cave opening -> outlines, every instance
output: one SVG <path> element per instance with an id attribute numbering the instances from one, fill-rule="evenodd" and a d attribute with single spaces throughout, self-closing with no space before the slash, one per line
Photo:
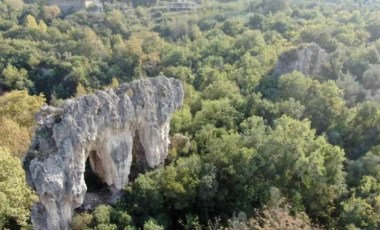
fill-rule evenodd
<path id="1" fill-rule="evenodd" d="M 146 160 L 145 151 L 140 139 L 138 131 L 136 129 L 136 131 L 133 138 L 132 157 L 132 162 L 130 170 L 129 178 L 129 182 L 133 182 L 136 178 L 140 174 L 146 173 L 149 168 L 149 167 Z"/>
<path id="2" fill-rule="evenodd" d="M 87 159 L 85 165 L 84 179 L 87 187 L 87 190 L 82 205 L 78 208 L 76 210 L 77 213 L 92 211 L 97 206 L 101 204 L 106 204 L 109 200 L 112 195 L 111 191 L 109 190 L 109 186 L 94 172 L 102 169 L 101 160 L 98 155 L 96 150 L 91 150 Z M 91 160 L 94 163 L 91 166 Z"/>
<path id="3" fill-rule="evenodd" d="M 98 162 L 99 161 L 96 150 L 91 150 L 89 154 L 89 156 L 86 161 L 85 168 L 85 173 L 84 177 L 87 188 L 87 192 L 89 193 L 100 192 L 106 190 L 107 190 L 107 184 L 102 181 L 94 171 L 92 167 L 90 162 L 90 158 L 93 158 L 95 162 Z"/>

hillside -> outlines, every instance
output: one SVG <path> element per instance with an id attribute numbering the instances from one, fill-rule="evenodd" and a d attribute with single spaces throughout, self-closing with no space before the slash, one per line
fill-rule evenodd
<path id="1" fill-rule="evenodd" d="M 121 197 L 115 202 L 100 202 L 102 196 L 111 191 L 108 183 L 92 168 L 90 160 L 83 159 L 85 183 L 91 200 L 76 210 L 71 229 L 289 229 L 293 228 L 312 229 L 379 229 L 380 223 L 380 0 L 331 0 L 327 1 L 269 0 L 205 0 L 194 3 L 196 7 L 173 11 L 169 2 L 152 0 L 104 1 L 99 5 L 68 12 L 42 1 L 2 0 L 0 6 L 0 203 L 0 229 L 32 228 L 31 205 L 39 199 L 25 181 L 25 171 L 29 170 L 25 154 L 33 150 L 32 139 L 43 141 L 48 136 L 40 132 L 34 116 L 44 104 L 59 108 L 85 97 L 90 98 L 133 81 L 143 81 L 159 76 L 180 80 L 184 90 L 184 101 L 170 120 L 170 142 L 168 154 L 162 166 L 149 165 L 134 151 L 127 185 L 117 192 Z M 141 140 L 134 140 L 133 149 L 142 150 Z"/>

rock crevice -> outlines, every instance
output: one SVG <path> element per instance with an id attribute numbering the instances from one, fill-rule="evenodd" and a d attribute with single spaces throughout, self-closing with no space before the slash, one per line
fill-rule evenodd
<path id="1" fill-rule="evenodd" d="M 67 100 L 62 107 L 44 106 L 36 116 L 38 126 L 31 147 L 24 160 L 24 166 L 27 181 L 39 196 L 40 202 L 35 205 L 32 211 L 32 221 L 34 229 L 69 229 L 74 209 L 82 205 L 87 189 L 84 178 L 85 164 L 88 157 L 94 173 L 113 190 L 117 191 L 123 188 L 128 182 L 132 158 L 133 141 L 136 133 L 144 151 L 147 164 L 153 168 L 163 163 L 166 157 L 169 143 L 169 136 L 170 120 L 173 112 L 182 104 L 184 93 L 181 83 L 176 80 L 163 77 L 141 79 L 118 87 L 119 88 L 101 91 L 72 100 Z"/>

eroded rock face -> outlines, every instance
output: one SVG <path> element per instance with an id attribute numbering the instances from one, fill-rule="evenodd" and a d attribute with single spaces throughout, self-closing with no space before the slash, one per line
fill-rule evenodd
<path id="1" fill-rule="evenodd" d="M 102 181 L 115 191 L 119 190 L 127 184 L 132 160 L 132 150 L 134 138 L 137 134 L 144 150 L 147 164 L 152 168 L 163 163 L 166 157 L 169 143 L 169 125 L 172 113 L 182 104 L 184 93 L 181 83 L 176 80 L 163 77 L 157 77 L 138 80 L 128 84 L 122 84 L 117 88 L 104 91 L 98 91 L 94 94 L 81 97 L 75 100 L 68 100 L 59 108 L 48 106 L 43 107 L 36 117 L 38 125 L 31 147 L 24 160 L 24 167 L 28 184 L 39 194 L 40 202 L 35 205 L 32 211 L 32 222 L 35 229 L 69 229 L 74 209 L 80 206 L 83 202 L 87 188 L 84 180 L 85 162 L 89 158 L 92 169 Z"/>
<path id="2" fill-rule="evenodd" d="M 274 73 L 277 75 L 279 75 L 296 71 L 302 72 L 303 74 L 312 76 L 316 76 L 320 75 L 324 65 L 328 63 L 329 59 L 329 56 L 327 52 L 316 44 L 312 43 L 313 44 L 304 44 L 296 48 L 289 50 L 285 52 L 280 56 L 275 68 Z"/>

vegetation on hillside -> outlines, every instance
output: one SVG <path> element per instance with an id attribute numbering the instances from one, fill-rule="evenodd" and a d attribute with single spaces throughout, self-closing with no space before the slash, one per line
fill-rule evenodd
<path id="1" fill-rule="evenodd" d="M 91 213 L 79 213 L 74 219 L 72 229 L 283 229 L 291 226 L 308 229 L 379 229 L 380 222 L 380 2 L 376 0 L 297 1 L 293 0 L 252 0 L 246 1 L 204 0 L 196 11 L 171 12 L 152 1 L 132 0 L 133 7 L 107 4 L 104 12 L 82 11 L 64 16 L 56 6 L 44 6 L 42 1 L 32 4 L 25 4 L 20 0 L 4 0 L 0 5 L 0 176 L 0 228 L 18 229 L 28 227 L 29 208 L 35 197 L 25 184 L 20 161 L 29 144 L 33 130 L 33 115 L 44 102 L 57 106 L 61 100 L 110 87 L 139 78 L 163 75 L 181 80 L 185 89 L 185 104 L 174 116 L 171 126 L 172 143 L 165 167 L 142 173 L 125 188 L 125 194 L 119 202 L 112 206 L 100 205 Z M 320 76 L 309 76 L 297 71 L 279 75 L 273 71 L 281 54 L 301 45 L 314 43 L 325 50 L 331 58 L 324 66 Z"/>

